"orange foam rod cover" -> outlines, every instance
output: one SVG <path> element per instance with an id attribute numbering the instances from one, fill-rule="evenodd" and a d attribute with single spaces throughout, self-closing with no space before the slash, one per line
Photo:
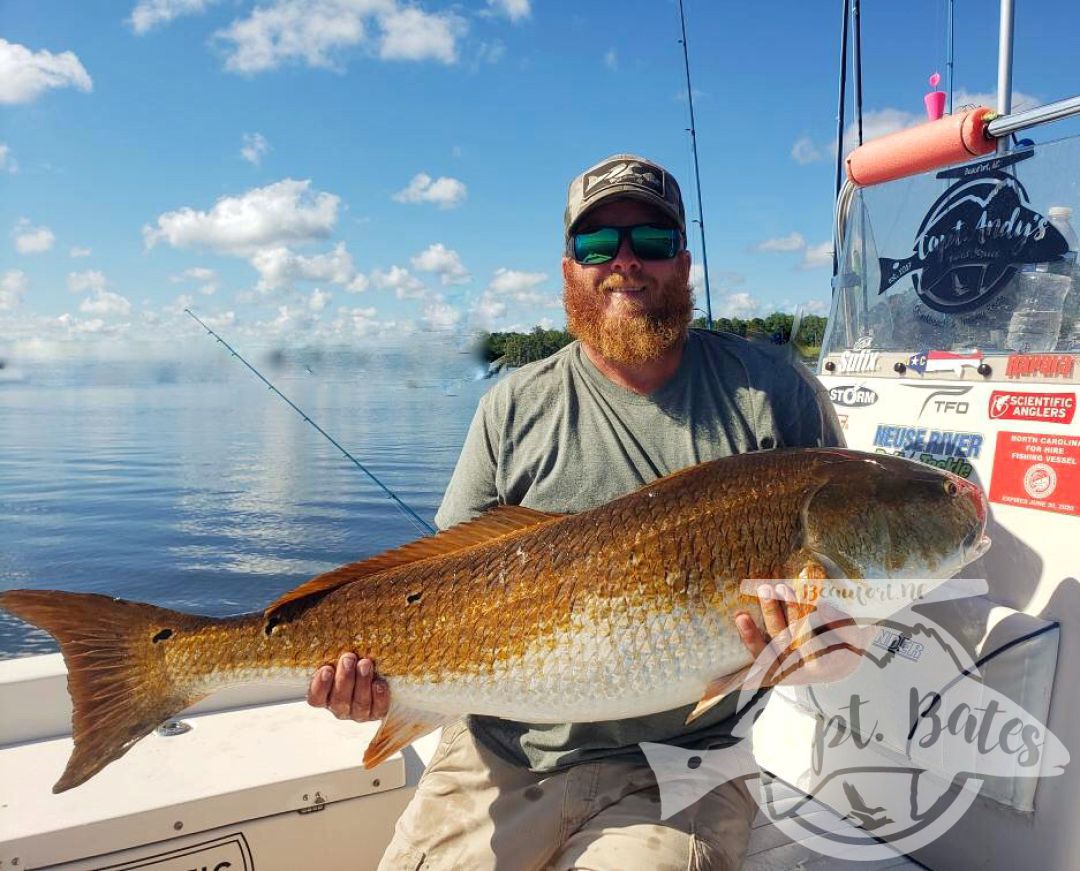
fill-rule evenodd
<path id="1" fill-rule="evenodd" d="M 961 113 L 948 116 L 877 138 L 856 148 L 846 158 L 847 176 L 853 182 L 861 186 L 873 185 L 958 163 L 993 152 L 996 148 L 996 140 L 986 134 L 986 126 L 994 114 L 989 108 L 980 107 Z"/>

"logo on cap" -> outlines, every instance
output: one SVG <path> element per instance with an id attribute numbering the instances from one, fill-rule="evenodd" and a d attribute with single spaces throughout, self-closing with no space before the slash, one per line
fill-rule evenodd
<path id="1" fill-rule="evenodd" d="M 615 185 L 631 185 L 645 189 L 662 199 L 666 199 L 665 190 L 665 175 L 662 171 L 658 173 L 655 167 L 636 162 L 617 160 L 602 165 L 593 173 L 587 173 L 583 179 L 583 198 L 587 200 L 601 192 Z"/>

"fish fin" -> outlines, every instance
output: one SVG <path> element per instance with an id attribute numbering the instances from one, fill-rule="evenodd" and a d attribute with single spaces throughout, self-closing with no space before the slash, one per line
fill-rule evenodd
<path id="1" fill-rule="evenodd" d="M 373 768 L 398 751 L 403 749 L 425 735 L 440 727 L 445 726 L 459 719 L 459 715 L 448 715 L 407 706 L 397 702 L 391 697 L 390 708 L 378 731 L 364 752 L 363 763 L 365 769 Z"/>
<path id="2" fill-rule="evenodd" d="M 358 562 L 351 563 L 315 577 L 286 593 L 267 607 L 264 616 L 269 617 L 287 604 L 314 594 L 323 593 L 352 582 L 396 567 L 459 551 L 556 520 L 566 515 L 540 512 L 521 506 L 504 505 L 492 509 L 477 518 L 458 524 L 448 529 Z"/>
<path id="3" fill-rule="evenodd" d="M 753 666 L 747 666 L 735 672 L 716 678 L 709 682 L 696 706 L 687 717 L 686 724 L 691 723 L 719 703 L 732 691 L 740 687 Z"/>
<path id="4" fill-rule="evenodd" d="M 173 633 L 199 627 L 211 619 L 99 595 L 42 590 L 13 590 L 0 593 L 0 608 L 50 633 L 58 641 L 68 672 L 67 684 L 72 703 L 73 751 L 64 772 L 51 791 L 58 793 L 79 785 L 128 751 L 135 743 L 165 721 L 206 695 L 177 685 L 168 672 L 164 652 Z"/>

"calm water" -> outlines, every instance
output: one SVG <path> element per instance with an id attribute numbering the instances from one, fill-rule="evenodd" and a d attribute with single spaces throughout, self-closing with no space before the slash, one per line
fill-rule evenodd
<path id="1" fill-rule="evenodd" d="M 312 575 L 415 538 L 420 534 L 410 520 L 361 472 L 240 365 L 222 355 L 197 365 L 101 364 L 23 367 L 26 381 L 0 382 L 0 587 L 58 588 L 101 593 L 220 616 L 255 609 Z M 448 353 L 421 356 L 340 354 L 290 358 L 262 370 L 277 386 L 430 523 L 438 505 L 478 399 L 491 383 L 474 381 L 474 365 L 467 355 Z M 50 637 L 0 612 L 0 659 L 56 650 Z"/>

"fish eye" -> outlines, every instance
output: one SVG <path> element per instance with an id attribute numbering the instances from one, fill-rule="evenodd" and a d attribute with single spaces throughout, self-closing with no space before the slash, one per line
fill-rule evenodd
<path id="1" fill-rule="evenodd" d="M 955 482 L 951 480 L 945 480 L 944 485 L 944 489 L 947 495 L 951 497 L 956 496 L 959 491 L 959 489 Z"/>

